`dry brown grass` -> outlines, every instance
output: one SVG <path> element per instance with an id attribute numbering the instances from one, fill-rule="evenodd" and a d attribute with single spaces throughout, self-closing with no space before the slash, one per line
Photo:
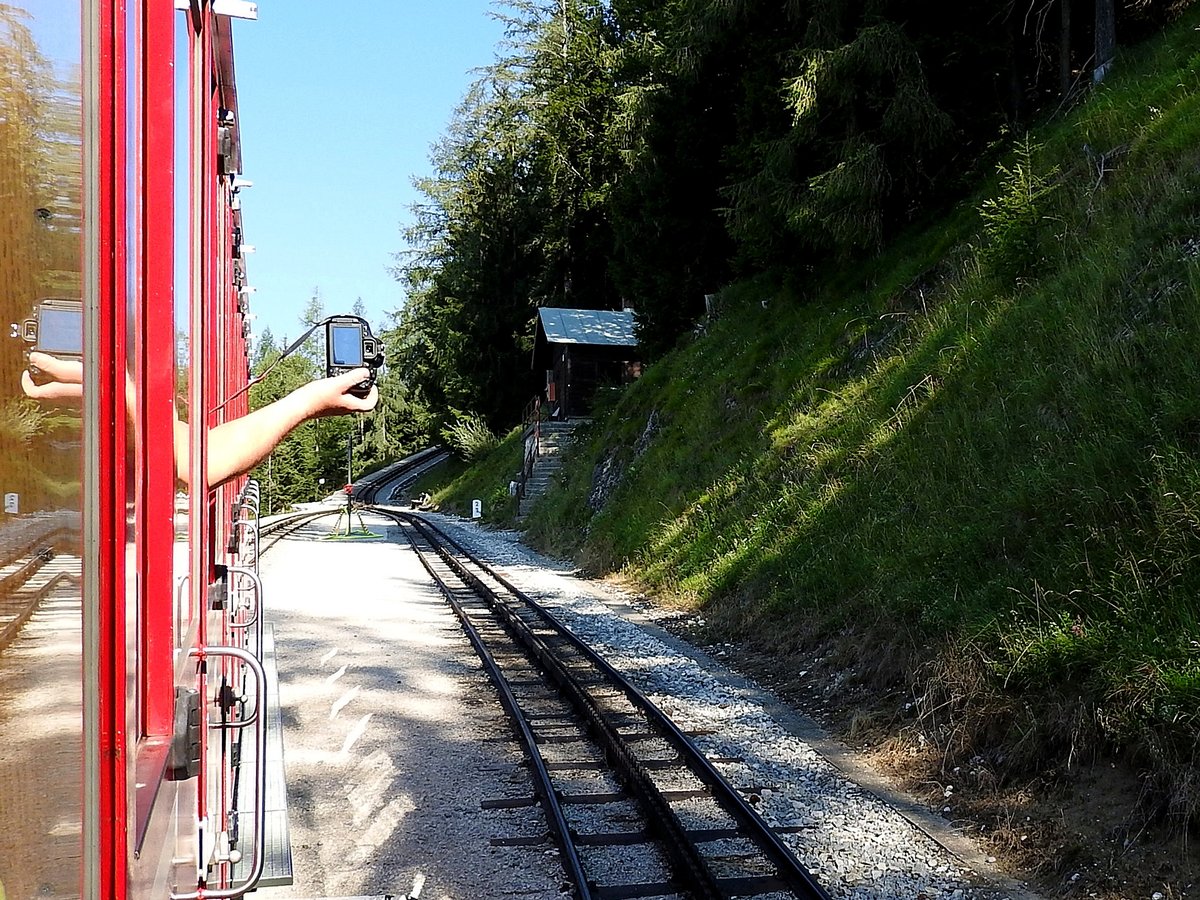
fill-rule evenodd
<path id="1" fill-rule="evenodd" d="M 1181 760 L 1175 776 L 1161 784 L 1144 766 L 1100 742 L 1095 710 L 1079 695 L 1032 698 L 1005 691 L 977 649 L 962 645 L 922 646 L 909 635 L 897 636 L 878 629 L 849 630 L 825 640 L 797 621 L 782 629 L 774 622 L 769 643 L 745 636 L 732 658 L 735 665 L 814 718 L 894 785 L 975 838 L 1005 871 L 1036 886 L 1046 897 L 1131 898 L 1161 893 L 1165 899 L 1194 895 L 1200 884 L 1200 850 L 1194 813 L 1198 786 L 1196 759 Z M 744 606 L 738 603 L 732 610 L 706 609 L 704 634 L 688 636 L 729 641 L 729 622 L 746 623 Z"/>

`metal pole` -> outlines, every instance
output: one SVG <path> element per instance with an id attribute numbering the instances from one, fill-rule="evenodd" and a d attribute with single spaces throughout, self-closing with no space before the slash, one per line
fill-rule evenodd
<path id="1" fill-rule="evenodd" d="M 350 486 L 353 484 L 352 467 L 353 455 L 353 431 L 348 431 L 347 440 L 348 451 L 347 485 L 346 492 L 347 536 L 349 537 L 351 533 L 352 503 L 352 494 Z"/>

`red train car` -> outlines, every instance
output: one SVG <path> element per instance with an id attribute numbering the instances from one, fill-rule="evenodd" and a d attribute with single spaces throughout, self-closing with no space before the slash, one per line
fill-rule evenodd
<path id="1" fill-rule="evenodd" d="M 260 733 L 266 715 L 257 625 L 256 494 L 244 481 L 208 489 L 205 436 L 212 426 L 244 412 L 248 362 L 243 249 L 238 193 L 241 159 L 230 19 L 254 17 L 254 5 L 233 0 L 99 0 L 13 0 L 0 5 L 0 299 L 10 327 L 0 343 L 0 735 L 0 898 L 213 898 L 238 896 L 252 886 L 262 859 L 235 809 L 261 806 Z"/>

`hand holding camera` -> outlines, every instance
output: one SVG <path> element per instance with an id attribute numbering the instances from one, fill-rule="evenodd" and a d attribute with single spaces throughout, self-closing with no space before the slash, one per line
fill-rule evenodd
<path id="1" fill-rule="evenodd" d="M 365 370 L 366 375 L 348 392 L 362 398 L 367 397 L 376 379 L 377 371 L 384 359 L 380 343 L 372 334 L 368 323 L 356 316 L 332 316 L 326 322 L 326 377 L 331 378 L 356 370 Z"/>
<path id="2" fill-rule="evenodd" d="M 78 300 L 59 298 L 45 298 L 37 301 L 30 317 L 11 326 L 10 337 L 22 340 L 30 346 L 27 354 L 28 368 L 21 375 L 22 388 L 28 397 L 43 400 L 75 399 L 82 396 L 82 366 L 83 348 L 82 303 Z"/>
<path id="3" fill-rule="evenodd" d="M 364 366 L 308 383 L 297 389 L 297 393 L 302 394 L 305 401 L 305 418 L 314 418 L 351 413 L 364 412 L 373 409 L 378 401 L 378 391 L 373 382 L 373 374 Z M 360 386 L 365 383 L 371 386 L 364 392 Z"/>
<path id="4" fill-rule="evenodd" d="M 82 361 L 78 359 L 61 358 L 38 351 L 31 351 L 29 355 L 29 368 L 21 374 L 22 389 L 29 398 L 41 400 L 79 399 L 83 392 L 83 370 Z"/>
<path id="5" fill-rule="evenodd" d="M 11 326 L 11 336 L 32 345 L 28 353 L 29 366 L 20 379 L 26 396 L 41 400 L 72 399 L 82 397 L 83 365 L 82 303 L 77 300 L 46 298 L 36 304 L 31 317 Z M 371 410 L 378 400 L 378 392 L 374 389 L 378 371 L 384 360 L 381 342 L 372 334 L 368 322 L 356 316 L 331 316 L 325 322 L 326 378 L 302 387 L 310 416 L 322 416 Z M 286 356 L 299 346 L 307 334 L 281 354 Z"/>

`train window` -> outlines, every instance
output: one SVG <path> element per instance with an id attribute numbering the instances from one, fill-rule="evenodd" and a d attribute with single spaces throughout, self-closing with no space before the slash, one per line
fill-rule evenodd
<path id="1" fill-rule="evenodd" d="M 0 332 L 0 490 L 5 496 L 0 525 L 0 894 L 10 897 L 81 896 L 84 819 L 83 598 L 82 530 L 83 526 L 82 271 L 84 152 L 82 121 L 81 16 L 79 0 L 10 0 L 0 5 L 0 115 L 0 307 L 0 322 L 21 324 L 15 335 Z M 57 372 L 65 395 L 51 397 L 45 388 Z M 55 350 L 52 361 L 34 355 L 40 347 Z"/>
<path id="2" fill-rule="evenodd" d="M 191 71 L 192 44 L 189 14 L 185 12 L 175 16 L 174 177 L 174 264 L 172 370 L 174 374 L 173 395 L 176 413 L 182 422 L 188 422 L 191 309 L 194 277 L 193 223 L 191 198 L 193 186 L 191 159 L 192 144 Z M 193 618 L 188 587 L 190 564 L 188 549 L 190 503 L 181 485 L 175 501 L 175 521 L 176 647 L 182 647 L 187 625 Z M 180 429 L 176 439 L 190 440 L 190 430 Z"/>
<path id="3" fill-rule="evenodd" d="M 133 467 L 126 484 L 134 514 L 130 532 L 137 563 L 126 573 L 127 633 L 131 640 L 127 658 L 127 734 L 136 740 L 168 735 L 172 727 L 173 587 L 173 530 L 168 527 L 174 508 L 173 415 L 153 399 L 171 395 L 174 383 L 172 360 L 173 315 L 170 309 L 173 276 L 174 144 L 172 45 L 171 20 L 161 21 L 146 15 L 145 3 L 130 3 L 127 15 L 128 58 L 127 245 L 129 250 L 127 371 L 131 374 L 131 407 L 134 423 L 128 457 Z M 154 750 L 142 743 L 132 749 L 139 757 Z"/>

